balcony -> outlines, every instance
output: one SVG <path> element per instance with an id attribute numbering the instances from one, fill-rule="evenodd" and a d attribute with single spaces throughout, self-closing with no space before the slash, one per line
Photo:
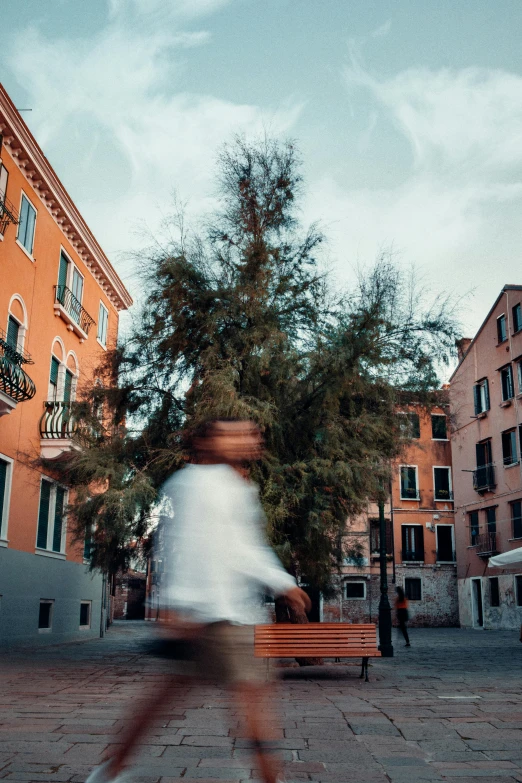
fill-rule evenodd
<path id="1" fill-rule="evenodd" d="M 408 562 L 424 562 L 424 551 L 408 550 L 402 550 L 401 555 L 401 559 L 403 563 Z"/>
<path id="2" fill-rule="evenodd" d="M 488 464 L 483 466 L 477 467 L 475 471 L 473 471 L 473 489 L 479 493 L 483 493 L 489 491 L 493 491 L 496 486 L 494 464 Z"/>
<path id="3" fill-rule="evenodd" d="M 500 544 L 498 532 L 486 532 L 475 536 L 474 540 L 474 544 L 476 552 L 479 557 L 489 557 L 499 553 L 500 549 L 499 548 Z"/>
<path id="4" fill-rule="evenodd" d="M 0 195 L 0 234 L 4 235 L 7 229 L 10 224 L 17 225 L 19 221 L 15 208 L 9 200 L 4 196 Z"/>
<path id="5" fill-rule="evenodd" d="M 44 403 L 45 410 L 40 420 L 41 456 L 45 459 L 54 460 L 66 457 L 72 451 L 79 450 L 79 446 L 74 440 L 74 436 L 78 429 L 78 422 L 74 414 L 74 403 L 62 401 L 50 401 Z"/>
<path id="6" fill-rule="evenodd" d="M 29 400 L 35 395 L 36 391 L 35 385 L 31 378 L 27 375 L 21 365 L 33 363 L 30 355 L 23 351 L 12 347 L 7 340 L 5 332 L 0 329 L 0 416 L 8 414 L 16 408 L 17 403 Z"/>
<path id="7" fill-rule="evenodd" d="M 63 285 L 54 285 L 55 297 L 54 311 L 56 316 L 60 316 L 68 325 L 68 329 L 76 333 L 79 337 L 81 342 L 87 339 L 90 328 L 95 322 L 69 288 Z"/>

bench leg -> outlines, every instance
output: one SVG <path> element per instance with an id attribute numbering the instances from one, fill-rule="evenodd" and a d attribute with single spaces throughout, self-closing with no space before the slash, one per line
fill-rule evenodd
<path id="1" fill-rule="evenodd" d="M 267 656 L 266 661 L 266 682 L 270 681 L 269 680 L 269 670 L 270 660 Z"/>
<path id="2" fill-rule="evenodd" d="M 365 678 L 365 682 L 369 682 L 368 673 L 368 664 L 369 658 L 365 656 L 362 660 L 362 668 L 360 678 L 366 677 Z"/>

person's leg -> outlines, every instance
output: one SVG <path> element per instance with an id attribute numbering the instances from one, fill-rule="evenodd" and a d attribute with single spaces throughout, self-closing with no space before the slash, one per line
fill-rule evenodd
<path id="1" fill-rule="evenodd" d="M 409 644 L 409 638 L 407 630 L 406 621 L 404 617 L 400 616 L 399 617 L 399 627 L 406 642 L 406 644 Z"/>
<path id="2" fill-rule="evenodd" d="M 118 747 L 113 755 L 108 758 L 108 772 L 110 776 L 114 777 L 121 772 L 139 739 L 144 735 L 151 726 L 159 711 L 163 707 L 170 702 L 176 685 L 187 683 L 187 678 L 170 675 L 163 680 L 155 683 L 155 690 L 149 694 L 149 698 L 145 705 L 140 705 L 139 712 L 134 714 L 133 718 L 124 733 L 122 743 Z"/>
<path id="3" fill-rule="evenodd" d="M 234 691 L 237 704 L 246 725 L 247 735 L 252 744 L 256 762 L 260 772 L 263 783 L 277 783 L 279 773 L 282 766 L 269 742 L 275 740 L 273 714 L 270 708 L 270 687 L 257 683 L 242 683 L 235 686 Z"/>

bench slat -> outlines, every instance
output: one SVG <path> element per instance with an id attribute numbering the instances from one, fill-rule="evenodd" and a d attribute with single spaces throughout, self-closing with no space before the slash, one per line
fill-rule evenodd
<path id="1" fill-rule="evenodd" d="M 255 656 L 261 658 L 326 657 L 353 658 L 382 657 L 377 647 L 377 639 L 376 626 L 372 624 L 351 624 L 331 623 L 295 624 L 284 623 L 269 625 L 260 625 L 255 627 Z"/>

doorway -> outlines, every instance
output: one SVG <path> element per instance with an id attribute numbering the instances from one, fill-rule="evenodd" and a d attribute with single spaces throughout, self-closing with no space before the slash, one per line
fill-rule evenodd
<path id="1" fill-rule="evenodd" d="M 482 590 L 481 578 L 472 579 L 472 605 L 473 627 L 483 627 L 483 613 Z"/>

